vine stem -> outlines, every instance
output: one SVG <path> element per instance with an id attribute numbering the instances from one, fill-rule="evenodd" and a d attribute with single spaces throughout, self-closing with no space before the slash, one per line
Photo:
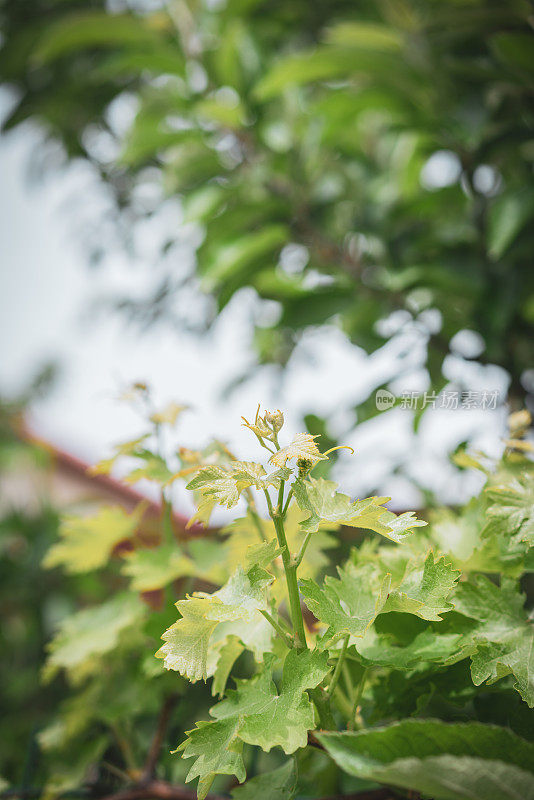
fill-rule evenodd
<path id="1" fill-rule="evenodd" d="M 293 488 L 290 488 L 290 489 L 287 496 L 285 504 L 282 511 L 282 517 L 285 518 L 291 499 L 293 495 Z"/>
<path id="2" fill-rule="evenodd" d="M 347 651 L 349 640 L 349 635 L 346 635 L 343 640 L 342 648 L 338 658 L 334 672 L 328 688 L 328 695 L 331 697 L 336 689 L 341 673 Z"/>
<path id="3" fill-rule="evenodd" d="M 365 683 L 368 673 L 368 668 L 365 668 L 362 674 L 356 693 L 351 714 L 348 724 L 348 730 L 355 730 L 355 720 L 357 712 L 361 702 L 364 687 Z"/>
<path id="4" fill-rule="evenodd" d="M 303 559 L 304 555 L 312 534 L 308 532 L 301 547 L 297 556 L 293 559 L 293 563 L 296 568 L 299 567 Z"/>
<path id="5" fill-rule="evenodd" d="M 282 557 L 288 593 L 291 617 L 294 631 L 295 645 L 300 650 L 307 649 L 307 645 L 297 580 L 297 569 L 292 560 L 287 541 L 281 511 L 281 507 L 283 498 L 284 482 L 281 481 L 278 507 L 274 510 L 268 490 L 264 490 L 270 515 L 274 524 L 279 546 L 282 551 Z"/>
<path id="6" fill-rule="evenodd" d="M 262 615 L 271 625 L 283 640 L 290 648 L 294 648 L 294 643 L 292 638 L 286 634 L 282 627 L 270 613 L 263 609 L 259 609 L 259 611 Z"/>

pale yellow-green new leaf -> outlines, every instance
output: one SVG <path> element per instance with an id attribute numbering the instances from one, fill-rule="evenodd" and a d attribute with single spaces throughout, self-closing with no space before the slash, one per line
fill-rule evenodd
<path id="1" fill-rule="evenodd" d="M 162 588 L 178 578 L 195 574 L 196 569 L 193 561 L 178 550 L 177 545 L 170 544 L 151 549 L 139 549 L 125 555 L 125 561 L 121 571 L 125 575 L 131 578 L 130 588 L 135 591 L 143 592 L 156 590 Z"/>
<path id="2" fill-rule="evenodd" d="M 316 436 L 306 433 L 297 433 L 294 437 L 291 443 L 287 446 L 274 453 L 268 461 L 279 468 L 285 467 L 287 461 L 294 459 L 311 462 L 311 466 L 315 465 L 318 461 L 327 459 L 319 451 L 315 442 Z"/>
<path id="3" fill-rule="evenodd" d="M 67 573 L 79 573 L 91 571 L 105 565 L 117 543 L 133 535 L 146 508 L 142 504 L 130 515 L 119 506 L 101 507 L 96 514 L 85 517 L 71 515 L 64 518 L 59 529 L 60 541 L 51 547 L 43 562 L 43 567 L 50 568 L 62 565 Z"/>
<path id="4" fill-rule="evenodd" d="M 153 413 L 150 418 L 153 423 L 160 424 L 165 424 L 174 425 L 181 414 L 189 408 L 187 405 L 182 405 L 172 402 L 165 407 L 165 408 L 158 412 Z"/>
<path id="5" fill-rule="evenodd" d="M 216 662 L 210 663 L 209 656 L 210 640 L 217 627 L 217 642 L 226 636 L 234 635 L 260 659 L 264 651 L 270 648 L 272 637 L 272 630 L 258 609 L 268 609 L 267 588 L 274 578 L 264 570 L 255 566 L 246 573 L 240 566 L 223 587 L 212 595 L 197 593 L 188 599 L 177 601 L 176 606 L 183 617 L 163 633 L 164 644 L 155 655 L 164 659 L 164 667 L 180 672 L 192 682 L 206 679 L 214 672 Z"/>
<path id="6" fill-rule="evenodd" d="M 149 432 L 137 438 L 120 444 L 114 447 L 114 455 L 106 459 L 101 460 L 96 464 L 89 468 L 88 473 L 92 475 L 103 474 L 109 474 L 118 459 L 122 456 L 135 456 L 138 452 L 143 450 L 143 445 L 150 436 Z"/>
<path id="7" fill-rule="evenodd" d="M 72 681 L 78 681 L 99 669 L 99 658 L 117 647 L 121 634 L 131 627 L 135 634 L 146 611 L 145 607 L 137 596 L 124 593 L 101 605 L 81 610 L 63 620 L 57 633 L 47 647 L 49 654 L 44 670 L 43 676 L 45 680 L 51 679 L 61 669 L 65 669 Z"/>
<path id="8" fill-rule="evenodd" d="M 178 601 L 175 605 L 183 616 L 162 634 L 165 644 L 157 651 L 156 656 L 164 659 L 164 665 L 166 669 L 174 670 L 185 676 L 192 682 L 207 678 L 208 645 L 211 635 L 219 621 L 207 618 L 206 613 L 210 601 L 204 597 L 193 597 Z"/>
<path id="9" fill-rule="evenodd" d="M 352 501 L 350 497 L 337 491 L 337 484 L 329 480 L 309 478 L 295 480 L 293 487 L 296 500 L 302 510 L 307 512 L 311 515 L 300 524 L 304 532 L 316 532 L 322 523 L 336 523 L 371 530 L 384 536 L 389 539 L 398 543 L 402 542 L 414 527 L 423 526 L 427 523 L 414 517 L 413 512 L 397 515 L 382 506 L 390 498 L 382 497 L 373 497 L 360 501 Z"/>

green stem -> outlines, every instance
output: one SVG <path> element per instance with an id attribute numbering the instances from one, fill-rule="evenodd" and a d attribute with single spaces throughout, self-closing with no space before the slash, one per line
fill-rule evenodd
<path id="1" fill-rule="evenodd" d="M 306 549 L 311 538 L 312 532 L 307 533 L 303 543 L 298 554 L 293 561 L 295 567 L 299 567 L 303 559 Z"/>
<path id="2" fill-rule="evenodd" d="M 261 521 L 259 515 L 251 505 L 249 505 L 248 509 L 251 517 L 254 523 L 258 533 L 263 543 L 268 541 L 268 540 L 262 525 L 261 526 Z"/>
<path id="3" fill-rule="evenodd" d="M 334 730 L 337 728 L 331 711 L 329 698 L 326 692 L 321 687 L 317 687 L 309 692 L 317 710 L 321 729 L 326 730 Z"/>
<path id="4" fill-rule="evenodd" d="M 294 643 L 291 637 L 286 634 L 282 627 L 274 617 L 270 613 L 262 609 L 258 609 L 263 616 L 272 626 L 289 648 L 294 648 Z"/>
<path id="5" fill-rule="evenodd" d="M 285 504 L 283 508 L 282 514 L 283 518 L 285 518 L 291 499 L 293 495 L 293 488 L 290 488 L 290 489 L 287 496 Z"/>
<path id="6" fill-rule="evenodd" d="M 342 648 L 338 658 L 334 672 L 328 688 L 328 694 L 331 698 L 335 690 L 338 683 L 340 677 L 348 646 L 349 640 L 349 634 L 344 637 Z"/>
<path id="7" fill-rule="evenodd" d="M 353 706 L 350 718 L 348 724 L 348 730 L 354 730 L 355 726 L 355 720 L 357 712 L 361 702 L 364 687 L 368 672 L 368 668 L 365 668 L 362 674 L 355 697 Z"/>
<path id="8" fill-rule="evenodd" d="M 161 493 L 162 513 L 161 521 L 162 525 L 162 535 L 163 541 L 172 544 L 176 544 L 172 523 L 172 504 L 167 498 L 163 488 Z"/>
<path id="9" fill-rule="evenodd" d="M 293 564 L 286 537 L 282 518 L 280 514 L 281 502 L 276 510 L 273 507 L 269 493 L 265 489 L 265 494 L 270 515 L 273 521 L 277 537 L 278 543 L 282 551 L 282 557 L 288 593 L 291 617 L 294 630 L 295 644 L 298 649 L 307 649 L 307 645 L 298 587 L 297 576 L 297 567 Z M 283 486 L 281 486 L 282 498 L 283 500 Z"/>

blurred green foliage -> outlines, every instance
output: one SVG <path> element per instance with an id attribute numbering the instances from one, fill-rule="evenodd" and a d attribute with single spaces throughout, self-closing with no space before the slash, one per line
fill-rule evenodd
<path id="1" fill-rule="evenodd" d="M 66 159 L 87 158 L 114 192 L 117 216 L 129 223 L 154 212 L 158 204 L 138 200 L 148 186 L 183 201 L 184 221 L 200 226 L 203 232 L 192 282 L 213 297 L 216 314 L 246 285 L 260 298 L 279 303 L 279 318 L 269 326 L 258 322 L 255 343 L 259 362 L 286 364 L 301 333 L 310 326 L 335 322 L 355 344 L 372 353 L 392 335 L 377 323 L 395 311 L 400 325 L 416 324 L 428 348 L 426 365 L 434 391 L 445 385 L 442 367 L 457 331 L 477 330 L 484 340 L 480 361 L 500 364 L 510 373 L 512 398 L 523 399 L 526 390 L 520 379 L 531 363 L 534 314 L 534 275 L 530 264 L 533 241 L 534 191 L 531 180 L 534 154 L 534 43 L 527 0 L 390 0 L 319 3 L 235 0 L 213 3 L 173 0 L 166 3 L 35 0 L 2 0 L 0 15 L 3 44 L 0 54 L 0 80 L 14 89 L 15 104 L 3 127 L 8 130 L 28 119 L 38 121 L 51 139 L 62 143 Z M 130 125 L 117 124 L 114 102 L 122 97 L 135 104 L 136 114 Z M 425 311 L 438 308 L 442 324 L 430 323 Z M 161 285 L 158 301 L 173 288 L 169 280 Z"/>

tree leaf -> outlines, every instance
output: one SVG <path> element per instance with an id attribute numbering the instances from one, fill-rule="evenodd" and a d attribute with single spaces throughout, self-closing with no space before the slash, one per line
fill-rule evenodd
<path id="1" fill-rule="evenodd" d="M 46 28 L 44 34 L 39 41 L 33 56 L 36 62 L 47 63 L 74 51 L 84 48 L 97 47 L 136 46 L 161 44 L 163 39 L 141 19 L 130 14 L 109 14 L 104 12 L 92 11 L 65 16 Z M 176 59 L 180 58 L 178 50 Z"/>
<path id="2" fill-rule="evenodd" d="M 420 792 L 437 800 L 531 800 L 534 796 L 534 746 L 506 729 L 474 722 L 449 724 L 435 720 L 408 720 L 393 725 L 361 732 L 317 733 L 317 738 L 341 769 L 352 775 Z"/>
<path id="3" fill-rule="evenodd" d="M 502 257 L 534 213 L 534 191 L 529 189 L 516 191 L 510 191 L 498 197 L 491 205 L 488 216 L 488 250 L 491 257 L 496 260 Z"/>

